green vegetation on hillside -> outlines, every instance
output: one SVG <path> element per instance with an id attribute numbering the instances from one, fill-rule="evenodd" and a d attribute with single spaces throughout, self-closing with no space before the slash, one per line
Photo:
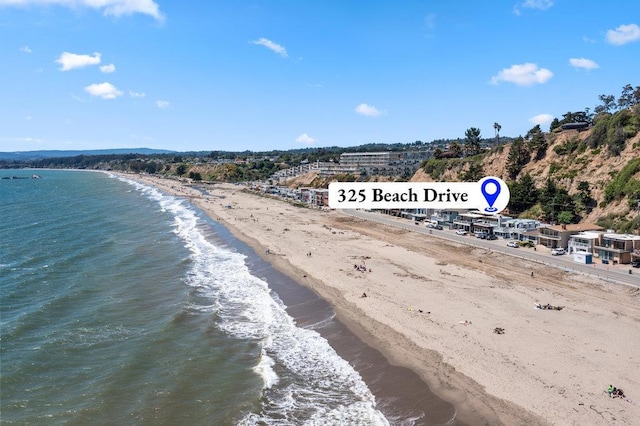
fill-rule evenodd
<path id="1" fill-rule="evenodd" d="M 613 178 L 605 187 L 605 202 L 607 203 L 627 197 L 629 198 L 630 207 L 634 207 L 640 199 L 640 180 L 631 177 L 640 172 L 640 157 L 628 162 Z"/>

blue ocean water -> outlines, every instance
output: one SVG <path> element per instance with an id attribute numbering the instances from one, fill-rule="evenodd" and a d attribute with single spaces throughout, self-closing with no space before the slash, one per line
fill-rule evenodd
<path id="1" fill-rule="evenodd" d="M 159 193 L 156 189 L 99 172 L 38 170 L 41 179 L 31 179 L 32 170 L 0 170 L 0 177 L 23 176 L 25 179 L 0 179 L 0 353 L 1 419 L 3 424 L 255 424 L 388 424 L 376 403 L 375 397 L 353 367 L 338 355 L 312 324 L 299 325 L 289 314 L 265 277 L 260 277 L 248 267 L 248 257 L 216 235 L 216 227 L 185 200 Z"/>

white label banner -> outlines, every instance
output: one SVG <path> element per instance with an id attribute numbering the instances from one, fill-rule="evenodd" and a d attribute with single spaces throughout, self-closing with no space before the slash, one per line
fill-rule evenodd
<path id="1" fill-rule="evenodd" d="M 424 208 L 447 209 L 476 209 L 484 213 L 497 214 L 507 207 L 510 197 L 509 189 L 506 183 L 497 177 L 486 177 L 477 182 L 400 182 L 388 183 L 360 182 L 334 182 L 329 185 L 329 207 L 339 209 L 407 209 Z"/>

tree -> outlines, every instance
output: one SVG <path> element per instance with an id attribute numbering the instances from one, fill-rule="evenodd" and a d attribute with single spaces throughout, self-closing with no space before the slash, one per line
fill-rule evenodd
<path id="1" fill-rule="evenodd" d="M 564 224 L 569 224 L 573 222 L 573 220 L 574 216 L 572 212 L 568 211 L 562 211 L 557 215 L 558 221 L 559 223 Z"/>
<path id="2" fill-rule="evenodd" d="M 625 109 L 630 107 L 633 105 L 634 95 L 634 89 L 629 83 L 623 87 L 621 95 L 618 99 L 617 104 L 620 109 Z"/>
<path id="3" fill-rule="evenodd" d="M 478 181 L 483 178 L 484 174 L 483 165 L 479 162 L 473 162 L 469 164 L 469 169 L 463 172 L 458 175 L 459 180 L 466 182 L 474 182 Z"/>
<path id="4" fill-rule="evenodd" d="M 538 200 L 538 191 L 533 180 L 533 179 L 529 173 L 525 173 L 520 178 L 520 179 L 509 184 L 510 192 L 509 210 L 513 213 L 518 214 L 523 212 L 534 206 Z"/>
<path id="5" fill-rule="evenodd" d="M 496 143 L 499 143 L 499 133 L 501 129 L 501 125 L 499 123 L 495 122 L 494 121 L 494 125 L 493 125 L 495 132 Z"/>
<path id="6" fill-rule="evenodd" d="M 591 195 L 591 189 L 590 184 L 586 181 L 579 181 L 577 188 L 579 192 L 574 196 L 577 205 L 576 207 L 589 213 L 595 206 L 596 201 Z"/>
<path id="7" fill-rule="evenodd" d="M 553 215 L 553 200 L 557 192 L 557 188 L 555 184 L 551 179 L 552 178 L 547 178 L 545 184 L 540 191 L 538 199 L 541 205 L 546 220 L 550 219 Z"/>
<path id="8" fill-rule="evenodd" d="M 540 125 L 537 125 L 528 131 L 527 135 L 528 141 L 527 145 L 530 152 L 535 153 L 534 157 L 536 161 L 545 157 L 548 145 L 547 141 L 541 129 Z"/>
<path id="9" fill-rule="evenodd" d="M 515 180 L 517 176 L 525 165 L 529 162 L 530 156 L 528 151 L 524 146 L 524 141 L 522 137 L 518 137 L 512 142 L 508 156 L 507 160 L 506 169 L 508 173 L 510 179 Z"/>
<path id="10" fill-rule="evenodd" d="M 441 158 L 443 153 L 442 149 L 438 147 L 438 148 L 435 149 L 433 153 L 433 157 L 437 159 Z"/>
<path id="11" fill-rule="evenodd" d="M 550 126 L 550 131 L 552 131 L 556 128 L 560 126 L 560 123 L 558 119 L 556 118 L 554 118 L 551 123 Z"/>
<path id="12" fill-rule="evenodd" d="M 598 114 L 602 112 L 611 112 L 611 110 L 615 109 L 616 102 L 615 101 L 615 97 L 612 95 L 607 95 L 601 94 L 603 95 L 599 95 L 599 98 L 602 103 L 602 104 L 595 107 L 594 111 L 597 115 Z"/>
<path id="13" fill-rule="evenodd" d="M 477 154 L 481 152 L 481 148 L 480 141 L 481 141 L 480 134 L 480 129 L 472 127 L 467 129 L 465 133 L 465 149 L 468 155 L 473 155 Z"/>
<path id="14" fill-rule="evenodd" d="M 184 175 L 186 172 L 187 167 L 186 166 L 185 164 L 180 164 L 176 169 L 176 174 L 180 176 Z"/>
<path id="15" fill-rule="evenodd" d="M 453 157 L 461 157 L 463 152 L 463 150 L 459 143 L 454 141 L 450 144 L 449 149 Z"/>

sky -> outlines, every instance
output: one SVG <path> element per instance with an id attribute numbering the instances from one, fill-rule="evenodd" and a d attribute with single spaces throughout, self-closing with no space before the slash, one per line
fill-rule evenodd
<path id="1" fill-rule="evenodd" d="M 640 86 L 640 1 L 630 0 L 456 0 L 351 0 L 218 0 L 196 1 L 158 0 L 0 0 L 0 151 L 73 150 L 145 147 L 178 151 L 252 151 L 285 150 L 305 147 L 352 146 L 368 143 L 405 143 L 462 138 L 468 128 L 477 127 L 484 138 L 495 137 L 494 123 L 500 123 L 502 136 L 523 136 L 538 123 L 547 132 L 552 118 L 598 106 L 600 94 L 619 96 L 624 85 Z"/>

